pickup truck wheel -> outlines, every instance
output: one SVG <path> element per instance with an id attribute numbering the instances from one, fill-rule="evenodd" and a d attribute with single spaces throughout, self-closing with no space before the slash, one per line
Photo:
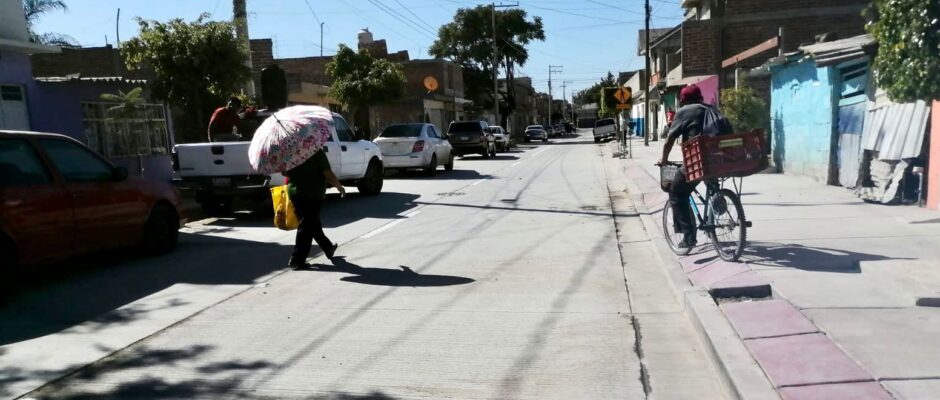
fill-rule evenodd
<path id="1" fill-rule="evenodd" d="M 178 240 L 179 230 L 179 219 L 175 210 L 170 206 L 163 204 L 158 204 L 153 209 L 145 225 L 142 244 L 145 252 L 152 255 L 157 255 L 169 253 L 174 249 Z"/>
<path id="2" fill-rule="evenodd" d="M 447 163 L 446 165 L 445 163 L 445 171 L 453 171 L 454 167 L 454 156 L 455 155 L 451 154 Z"/>
<path id="3" fill-rule="evenodd" d="M 437 162 L 436 155 L 432 155 L 431 161 L 430 162 L 428 166 L 424 171 L 426 176 L 434 176 L 436 173 L 438 164 Z"/>
<path id="4" fill-rule="evenodd" d="M 384 181 L 383 177 L 384 173 L 381 163 L 374 159 L 369 164 L 365 176 L 359 181 L 357 186 L 361 194 L 366 195 L 376 195 L 380 193 L 383 186 Z"/>

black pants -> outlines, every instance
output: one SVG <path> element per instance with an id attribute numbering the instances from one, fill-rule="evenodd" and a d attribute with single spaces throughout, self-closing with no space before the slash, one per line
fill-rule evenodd
<path id="1" fill-rule="evenodd" d="M 676 174 L 669 194 L 670 205 L 672 208 L 674 225 L 677 233 L 683 233 L 686 241 L 694 241 L 696 232 L 693 223 L 693 217 L 690 201 L 690 197 L 698 182 L 688 182 L 685 172 L 685 168 L 681 167 Z"/>
<path id="2" fill-rule="evenodd" d="M 300 222 L 297 230 L 294 249 L 291 258 L 291 263 L 304 263 L 310 252 L 313 240 L 315 240 L 321 249 L 327 249 L 333 244 L 323 231 L 322 224 L 320 220 L 320 213 L 323 203 L 323 199 L 297 198 L 291 198 L 296 214 Z"/>

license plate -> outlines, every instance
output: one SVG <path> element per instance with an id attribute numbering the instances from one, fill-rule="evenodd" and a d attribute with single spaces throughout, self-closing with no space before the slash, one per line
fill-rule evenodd
<path id="1" fill-rule="evenodd" d="M 469 137 L 465 136 L 461 136 L 459 139 L 459 140 L 464 141 L 468 141 L 469 139 Z"/>
<path id="2" fill-rule="evenodd" d="M 212 178 L 211 182 L 214 187 L 227 187 L 231 185 L 231 179 L 229 178 Z"/>

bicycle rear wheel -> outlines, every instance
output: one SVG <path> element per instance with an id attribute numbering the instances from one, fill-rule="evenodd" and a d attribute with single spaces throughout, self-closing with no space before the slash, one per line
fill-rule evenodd
<path id="1" fill-rule="evenodd" d="M 690 247 L 683 248 L 678 246 L 684 240 L 684 233 L 676 231 L 672 208 L 669 200 L 666 200 L 662 213 L 663 217 L 662 223 L 664 236 L 671 250 L 677 255 L 682 256 L 686 255 L 691 251 Z M 694 215 L 691 220 L 693 229 L 696 229 L 696 221 Z"/>
<path id="2" fill-rule="evenodd" d="M 743 208 L 739 198 L 733 191 L 726 189 L 721 189 L 708 199 L 710 203 L 708 208 L 710 216 L 709 220 L 712 226 L 708 234 L 717 253 L 724 261 L 737 261 L 742 254 L 746 241 L 746 220 Z"/>

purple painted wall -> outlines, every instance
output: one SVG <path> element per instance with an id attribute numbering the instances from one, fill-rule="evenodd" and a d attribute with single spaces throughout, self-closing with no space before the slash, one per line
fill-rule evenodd
<path id="1" fill-rule="evenodd" d="M 34 98 L 36 94 L 35 81 L 33 80 L 31 63 L 29 55 L 24 53 L 7 51 L 0 50 L 0 83 L 20 85 L 24 86 L 31 124 L 32 124 Z"/>
<path id="2" fill-rule="evenodd" d="M 32 129 L 38 131 L 63 134 L 83 142 L 87 142 L 83 127 L 81 102 L 98 102 L 103 93 L 115 93 L 119 90 L 128 91 L 139 85 L 117 82 L 66 81 L 68 82 L 36 82 L 36 95 L 32 96 L 30 101 Z M 131 174 L 162 181 L 169 181 L 173 178 L 172 163 L 169 155 L 156 155 L 152 156 L 144 156 L 141 161 L 136 158 L 118 158 L 110 160 L 117 165 L 126 167 Z M 169 148 L 173 147 L 173 135 L 169 134 Z"/>

